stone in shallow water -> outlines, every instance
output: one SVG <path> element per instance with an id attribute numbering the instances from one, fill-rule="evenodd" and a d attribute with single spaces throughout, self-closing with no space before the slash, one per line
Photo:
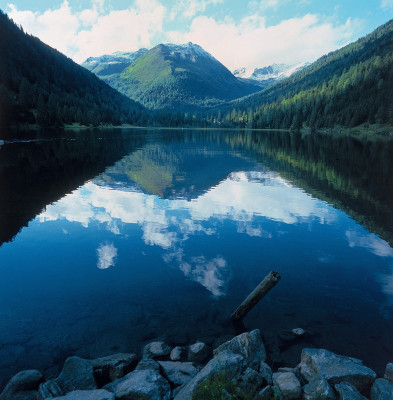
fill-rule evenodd
<path id="1" fill-rule="evenodd" d="M 386 366 L 384 377 L 386 379 L 392 382 L 393 384 L 393 363 L 388 363 Z"/>
<path id="2" fill-rule="evenodd" d="M 300 383 L 296 376 L 293 372 L 281 372 L 273 374 L 273 380 L 274 384 L 278 387 L 282 395 L 284 400 L 295 400 L 301 398 L 302 391 Z"/>
<path id="3" fill-rule="evenodd" d="M 64 394 L 74 390 L 88 390 L 97 389 L 97 388 L 93 373 L 93 366 L 91 361 L 83 359 L 76 356 L 67 358 L 65 362 L 64 366 L 59 376 L 55 380 L 58 385 Z"/>
<path id="4" fill-rule="evenodd" d="M 161 341 L 156 341 L 150 343 L 145 346 L 143 352 L 144 356 L 149 356 L 155 359 L 161 359 L 166 357 L 170 355 L 171 351 L 171 349 L 165 342 Z"/>
<path id="5" fill-rule="evenodd" d="M 336 398 L 334 392 L 332 388 L 325 379 L 318 375 L 316 375 L 310 379 L 309 383 L 304 386 L 303 389 L 304 393 L 303 394 L 303 400 L 333 400 Z"/>
<path id="6" fill-rule="evenodd" d="M 170 355 L 170 359 L 173 361 L 185 361 L 187 357 L 187 352 L 185 348 L 183 347 L 177 346 L 171 351 Z"/>
<path id="7" fill-rule="evenodd" d="M 39 388 L 38 393 L 37 400 L 44 400 L 46 399 L 58 397 L 63 395 L 62 391 L 56 382 L 52 379 L 51 379 L 40 385 Z"/>
<path id="8" fill-rule="evenodd" d="M 259 372 L 263 378 L 264 378 L 267 385 L 272 385 L 273 383 L 272 377 L 273 373 L 272 370 L 269 365 L 264 362 L 262 362 L 259 369 Z"/>
<path id="9" fill-rule="evenodd" d="M 194 366 L 192 362 L 182 362 L 162 361 L 157 362 L 162 367 L 165 376 L 170 383 L 174 386 L 180 386 L 186 384 L 198 373 L 198 369 Z"/>
<path id="10" fill-rule="evenodd" d="M 102 385 L 123 377 L 134 369 L 137 364 L 137 355 L 130 353 L 120 353 L 112 355 L 92 360 L 92 363 L 94 372 L 94 376 L 97 382 L 98 382 Z"/>
<path id="11" fill-rule="evenodd" d="M 37 391 L 39 386 L 43 379 L 42 374 L 37 370 L 26 370 L 20 372 L 13 377 L 7 384 L 4 390 L 0 396 L 0 400 L 35 400 L 37 396 Z"/>
<path id="12" fill-rule="evenodd" d="M 201 363 L 207 359 L 209 357 L 210 353 L 210 349 L 206 344 L 201 342 L 198 342 L 194 344 L 189 346 L 188 355 L 188 361 L 199 363 Z"/>
<path id="13" fill-rule="evenodd" d="M 371 389 L 371 400 L 389 400 L 393 399 L 393 383 L 386 379 L 377 379 L 374 383 Z"/>
<path id="14" fill-rule="evenodd" d="M 114 394 L 105 390 L 101 389 L 97 390 L 78 390 L 70 392 L 67 395 L 59 397 L 55 397 L 54 400 L 115 400 L 115 398 Z"/>
<path id="15" fill-rule="evenodd" d="M 224 343 L 214 350 L 213 354 L 216 355 L 225 350 L 227 350 L 236 354 L 239 354 L 244 357 L 249 367 L 250 367 L 258 371 L 261 364 L 266 358 L 266 352 L 264 344 L 261 337 L 260 331 L 257 329 L 252 331 L 241 334 L 230 340 Z"/>
<path id="16" fill-rule="evenodd" d="M 354 385 L 361 393 L 368 394 L 371 387 L 376 378 L 376 373 L 369 368 L 363 365 L 362 361 L 354 358 L 342 356 L 323 349 L 306 349 L 302 350 L 301 358 L 301 362 L 298 367 L 308 381 L 315 375 L 319 375 L 327 380 L 330 385 L 334 385 L 345 381 Z"/>
<path id="17" fill-rule="evenodd" d="M 340 383 L 335 385 L 335 388 L 338 394 L 339 398 L 339 400 L 367 400 L 367 398 L 361 395 L 358 391 L 355 386 L 348 382 L 342 382 Z"/>
<path id="18" fill-rule="evenodd" d="M 116 399 L 138 399 L 161 400 L 169 400 L 171 396 L 171 391 L 169 383 L 156 371 L 152 370 L 135 370 L 124 377 L 105 386 L 104 389 L 114 393 Z"/>

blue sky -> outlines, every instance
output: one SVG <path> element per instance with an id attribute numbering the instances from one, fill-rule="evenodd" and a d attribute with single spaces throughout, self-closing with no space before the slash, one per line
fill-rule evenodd
<path id="1" fill-rule="evenodd" d="M 296 63 L 314 60 L 330 51 L 334 50 L 370 32 L 393 17 L 393 0 L 346 0 L 342 1 L 322 0 L 70 0 L 43 0 L 33 2 L 29 0 L 0 1 L 0 7 L 28 32 L 77 61 L 81 62 L 88 57 L 121 51 L 135 51 L 142 47 L 150 48 L 159 43 L 183 43 L 191 41 L 202 46 L 231 70 L 242 67 L 253 68 L 276 63 Z"/>

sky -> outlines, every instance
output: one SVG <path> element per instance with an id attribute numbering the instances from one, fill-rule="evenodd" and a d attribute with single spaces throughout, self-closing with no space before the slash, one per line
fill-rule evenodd
<path id="1" fill-rule="evenodd" d="M 0 0 L 0 8 L 27 32 L 34 35 L 79 63 L 90 57 L 121 51 L 135 51 L 143 47 L 151 48 L 160 43 L 183 43 L 192 42 L 200 45 L 232 71 L 242 67 L 253 69 L 277 63 L 295 64 L 303 62 L 313 62 L 319 57 L 367 34 L 380 25 L 393 18 L 393 0 L 165 0 Z"/>

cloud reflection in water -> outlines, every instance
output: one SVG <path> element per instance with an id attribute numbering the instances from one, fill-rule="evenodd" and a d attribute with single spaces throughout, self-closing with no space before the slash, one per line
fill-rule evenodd
<path id="1" fill-rule="evenodd" d="M 212 259 L 207 259 L 202 255 L 190 257 L 186 260 L 180 245 L 198 232 L 213 236 L 216 232 L 214 223 L 206 224 L 213 220 L 223 222 L 227 220 L 236 222 L 237 232 L 257 237 L 272 238 L 272 233 L 263 230 L 259 223 L 253 222 L 256 216 L 288 224 L 292 224 L 309 221 L 312 217 L 323 223 L 332 223 L 336 218 L 336 212 L 284 180 L 276 173 L 259 171 L 231 173 L 228 178 L 199 197 L 190 201 L 182 199 L 169 200 L 128 188 L 116 189 L 91 181 L 48 207 L 37 219 L 41 222 L 65 219 L 72 222 L 78 222 L 86 228 L 93 222 L 103 224 L 110 233 L 121 235 L 122 224 L 138 224 L 143 231 L 142 239 L 146 245 L 157 246 L 170 252 L 164 257 L 166 262 L 177 265 L 187 277 L 200 283 L 216 297 L 225 293 L 225 287 L 229 278 L 229 268 L 225 259 L 218 255 Z M 107 268 L 113 265 L 117 252 L 115 246 L 106 244 L 98 248 L 99 257 L 98 268 Z"/>

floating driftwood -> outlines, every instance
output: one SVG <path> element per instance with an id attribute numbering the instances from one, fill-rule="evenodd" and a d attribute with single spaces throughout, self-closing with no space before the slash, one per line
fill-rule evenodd
<path id="1" fill-rule="evenodd" d="M 231 316 L 234 321 L 241 321 L 248 313 L 259 301 L 263 297 L 278 283 L 281 278 L 280 274 L 276 271 L 271 271 L 263 280 L 249 295 L 236 310 Z"/>

